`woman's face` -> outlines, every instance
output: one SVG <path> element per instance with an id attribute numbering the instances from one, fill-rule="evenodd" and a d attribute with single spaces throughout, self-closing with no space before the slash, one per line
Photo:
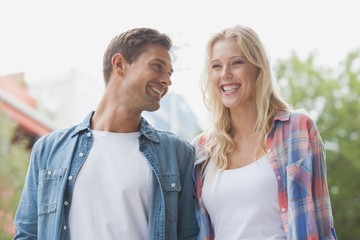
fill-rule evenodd
<path id="1" fill-rule="evenodd" d="M 215 43 L 212 48 L 210 65 L 211 71 L 210 76 L 215 88 L 218 89 L 218 93 L 224 105 L 230 109 L 249 107 L 253 107 L 255 103 L 255 85 L 258 74 L 258 68 L 246 59 L 236 40 L 230 39 L 222 40 Z"/>

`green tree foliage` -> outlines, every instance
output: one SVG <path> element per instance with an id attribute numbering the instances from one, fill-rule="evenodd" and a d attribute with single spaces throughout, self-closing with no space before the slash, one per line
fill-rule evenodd
<path id="1" fill-rule="evenodd" d="M 322 67 L 316 64 L 316 54 L 312 53 L 305 60 L 301 60 L 299 56 L 294 53 L 287 59 L 279 61 L 275 67 L 275 71 L 276 77 L 279 81 L 280 88 L 284 96 L 293 106 L 307 110 L 317 123 L 319 129 L 327 150 L 327 164 L 328 180 L 334 217 L 335 226 L 339 239 L 360 239 L 360 194 L 360 49 L 349 53 L 345 60 L 341 61 L 335 70 L 328 67 Z"/>
<path id="2" fill-rule="evenodd" d="M 21 195 L 26 173 L 30 154 L 28 149 L 26 148 L 27 140 L 18 140 L 14 143 L 14 137 L 16 130 L 16 125 L 5 114 L 0 111 L 0 185 L 0 240 L 12 239 L 14 230 L 13 223 L 13 218 Z"/>

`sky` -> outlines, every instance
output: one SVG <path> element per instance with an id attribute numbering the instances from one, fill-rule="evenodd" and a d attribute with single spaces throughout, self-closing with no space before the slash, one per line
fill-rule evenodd
<path id="1" fill-rule="evenodd" d="M 295 52 L 301 57 L 305 57 L 311 52 L 316 52 L 319 64 L 336 67 L 346 56 L 348 52 L 360 48 L 360 12 L 355 0 L 270 0 L 191 0 L 174 1 L 168 0 L 133 0 L 129 1 L 117 0 L 64 0 L 60 1 L 42 0 L 0 0 L 0 75 L 24 72 L 25 80 L 29 83 L 67 72 L 71 67 L 76 67 L 103 85 L 102 74 L 102 57 L 106 47 L 113 36 L 134 27 L 152 27 L 169 34 L 178 50 L 174 52 L 176 58 L 170 91 L 183 95 L 199 119 L 199 123 L 204 123 L 207 116 L 198 83 L 203 66 L 205 44 L 210 35 L 224 28 L 238 24 L 250 27 L 255 30 L 264 43 L 270 57 L 272 66 L 277 60 L 290 56 L 291 52 Z"/>

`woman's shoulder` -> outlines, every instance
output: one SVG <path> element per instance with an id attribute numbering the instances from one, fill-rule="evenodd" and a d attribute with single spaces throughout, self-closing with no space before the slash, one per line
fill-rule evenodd
<path id="1" fill-rule="evenodd" d="M 312 136 L 320 134 L 317 132 L 319 131 L 314 119 L 313 118 L 309 113 L 302 109 L 299 110 L 294 110 L 290 112 L 286 112 L 286 116 L 286 117 L 276 119 L 281 121 L 281 128 L 277 128 L 278 130 L 282 129 L 282 131 L 291 132 L 308 132 L 308 134 Z M 285 116 L 285 114 L 281 113 L 280 115 Z"/>
<path id="2" fill-rule="evenodd" d="M 194 147 L 195 151 L 195 162 L 198 163 L 202 162 L 203 160 L 208 158 L 208 155 L 206 149 L 206 144 L 208 140 L 209 136 L 209 132 L 203 132 L 196 136 L 191 142 L 191 143 Z"/>
<path id="3" fill-rule="evenodd" d="M 283 122 L 289 122 L 292 126 L 293 124 L 297 125 L 301 124 L 312 125 L 314 124 L 314 120 L 313 119 L 307 111 L 303 109 L 295 109 L 297 110 L 287 111 L 278 111 L 275 116 L 275 121 L 277 120 Z"/>
<path id="4" fill-rule="evenodd" d="M 308 112 L 302 109 L 298 110 L 296 110 L 290 113 L 290 121 L 296 124 L 297 125 L 301 125 L 309 127 L 311 127 L 315 125 L 315 122 Z"/>
<path id="5" fill-rule="evenodd" d="M 203 132 L 199 134 L 200 135 L 195 136 L 191 142 L 191 143 L 195 148 L 199 147 L 204 146 L 208 138 L 209 133 L 207 132 Z"/>

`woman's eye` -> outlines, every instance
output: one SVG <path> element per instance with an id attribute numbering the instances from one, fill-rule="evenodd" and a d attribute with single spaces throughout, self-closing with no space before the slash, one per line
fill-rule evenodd
<path id="1" fill-rule="evenodd" d="M 218 64 L 214 64 L 213 66 L 212 64 L 212 69 L 217 69 L 221 67 L 222 66 Z"/>
<path id="2" fill-rule="evenodd" d="M 243 64 L 243 61 L 239 60 L 238 61 L 234 61 L 233 64 L 234 65 Z"/>

